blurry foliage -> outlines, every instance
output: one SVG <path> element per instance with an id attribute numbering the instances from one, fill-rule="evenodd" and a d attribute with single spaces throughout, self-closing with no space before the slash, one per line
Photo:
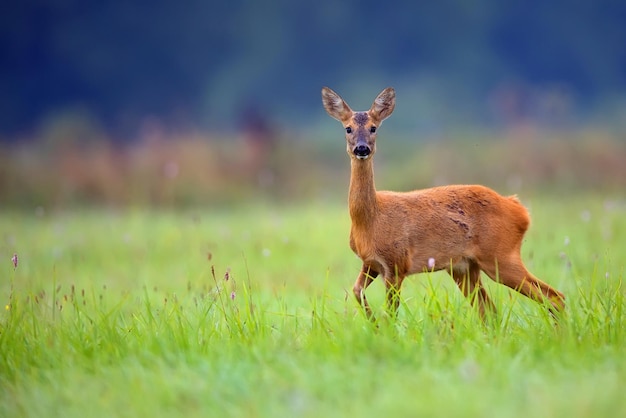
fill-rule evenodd
<path id="1" fill-rule="evenodd" d="M 568 104 L 570 122 L 594 112 L 609 120 L 619 122 L 619 115 L 603 106 L 608 99 L 623 107 L 626 84 L 626 3 L 612 0 L 584 1 L 497 0 L 417 2 L 401 1 L 392 3 L 369 0 L 298 2 L 279 0 L 261 2 L 248 0 L 171 2 L 158 0 L 145 4 L 123 1 L 51 1 L 7 2 L 0 17 L 0 133 L 24 132 L 61 109 L 86 108 L 105 128 L 119 134 L 112 139 L 125 140 L 134 135 L 145 117 L 157 117 L 170 127 L 199 127 L 213 132 L 231 128 L 236 123 L 241 107 L 254 102 L 291 128 L 313 124 L 324 116 L 319 107 L 319 88 L 327 84 L 359 103 L 369 103 L 377 91 L 390 84 L 397 88 L 406 110 L 395 115 L 399 124 L 431 132 L 451 124 L 490 124 L 502 112 L 487 105 L 493 94 L 512 86 L 522 95 L 558 91 Z M 525 100 L 522 116 L 534 112 L 533 100 Z"/>
<path id="2" fill-rule="evenodd" d="M 143 138 L 128 146 L 115 145 L 111 141 L 101 140 L 77 145 L 65 139 L 58 147 L 42 140 L 35 145 L 5 144 L 0 147 L 0 207 L 56 209 L 74 205 L 107 205 L 115 207 L 232 207 L 237 204 L 284 203 L 292 201 L 346 200 L 350 162 L 341 138 L 331 140 L 307 138 L 286 141 L 283 135 L 262 144 L 243 135 L 219 139 L 198 134 L 180 137 L 164 135 L 156 128 L 147 130 Z M 523 196 L 542 192 L 571 193 L 579 191 L 623 191 L 626 187 L 626 147 L 621 139 L 601 131 L 591 131 L 568 135 L 545 134 L 530 130 L 486 139 L 462 137 L 417 143 L 393 136 L 381 137 L 375 163 L 377 188 L 382 189 L 407 190 L 451 183 L 483 183 L 503 193 L 519 193 Z"/>

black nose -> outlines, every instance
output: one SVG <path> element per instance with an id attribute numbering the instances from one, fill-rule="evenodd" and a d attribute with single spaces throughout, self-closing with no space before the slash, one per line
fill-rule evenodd
<path id="1" fill-rule="evenodd" d="M 358 146 L 354 148 L 354 153 L 356 157 L 364 158 L 365 157 L 369 156 L 371 152 L 371 149 L 366 145 L 358 145 Z"/>

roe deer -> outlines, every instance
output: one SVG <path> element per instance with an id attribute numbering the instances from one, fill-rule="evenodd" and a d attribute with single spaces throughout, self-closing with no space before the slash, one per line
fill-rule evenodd
<path id="1" fill-rule="evenodd" d="M 373 157 L 375 153 L 377 131 L 383 121 L 393 113 L 395 105 L 395 90 L 388 87 L 378 95 L 368 111 L 354 112 L 340 96 L 326 86 L 322 90 L 323 105 L 329 115 L 342 123 L 346 133 L 347 149 L 351 162 L 351 173 L 349 189 L 349 211 L 351 219 L 350 247 L 362 260 L 362 267 L 352 291 L 370 320 L 374 318 L 364 292 L 376 277 L 381 275 L 385 283 L 387 308 L 392 316 L 397 312 L 401 285 L 406 276 L 417 273 L 446 269 L 473 306 L 477 303 L 480 316 L 484 319 L 486 309 L 495 313 L 495 308 L 481 283 L 480 270 L 484 271 L 490 278 L 509 287 L 538 302 L 546 304 L 553 314 L 565 308 L 564 295 L 531 274 L 525 267 L 520 256 L 522 240 L 530 221 L 528 213 L 516 196 L 504 197 L 489 188 L 479 185 L 452 185 L 407 192 L 376 191 L 373 176 Z"/>

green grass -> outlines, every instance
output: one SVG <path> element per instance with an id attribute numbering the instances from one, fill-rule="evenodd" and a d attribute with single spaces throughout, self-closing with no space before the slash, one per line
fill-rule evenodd
<path id="1" fill-rule="evenodd" d="M 124 417 L 149 416 L 372 416 L 613 417 L 626 415 L 626 324 L 624 278 L 626 238 L 626 202 L 605 196 L 525 199 L 534 217 L 522 254 L 530 271 L 567 294 L 568 311 L 556 328 L 543 308 L 492 282 L 486 284 L 500 312 L 494 324 L 483 325 L 446 273 L 422 274 L 405 281 L 401 311 L 396 321 L 382 321 L 378 330 L 365 320 L 349 291 L 361 265 L 347 246 L 349 222 L 345 205 L 315 204 L 311 206 L 244 208 L 229 211 L 197 210 L 193 211 L 93 210 L 43 214 L 10 212 L 0 214 L 0 380 L 0 416 Z M 379 315 L 383 309 L 383 284 L 374 282 L 367 294 Z M 16 270 L 10 260 L 14 252 L 20 257 Z"/>

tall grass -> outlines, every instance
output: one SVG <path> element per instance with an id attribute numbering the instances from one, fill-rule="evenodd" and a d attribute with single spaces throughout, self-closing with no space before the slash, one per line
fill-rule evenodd
<path id="1" fill-rule="evenodd" d="M 381 320 L 377 328 L 366 320 L 348 292 L 360 266 L 347 247 L 348 219 L 343 206 L 269 207 L 203 212 L 90 211 L 37 214 L 6 212 L 0 217 L 0 253 L 2 312 L 0 316 L 0 416 L 337 416 L 356 415 L 540 417 L 622 416 L 626 411 L 622 385 L 626 378 L 624 288 L 625 201 L 616 199 L 581 196 L 563 200 L 538 197 L 527 202 L 535 219 L 522 253 L 531 271 L 566 293 L 568 309 L 556 324 L 544 308 L 494 283 L 485 283 L 500 313 L 492 322 L 484 325 L 446 274 L 422 274 L 406 281 L 398 319 L 384 319 L 382 284 L 374 283 L 367 293 Z M 17 268 L 10 262 L 13 252 L 20 256 Z"/>

